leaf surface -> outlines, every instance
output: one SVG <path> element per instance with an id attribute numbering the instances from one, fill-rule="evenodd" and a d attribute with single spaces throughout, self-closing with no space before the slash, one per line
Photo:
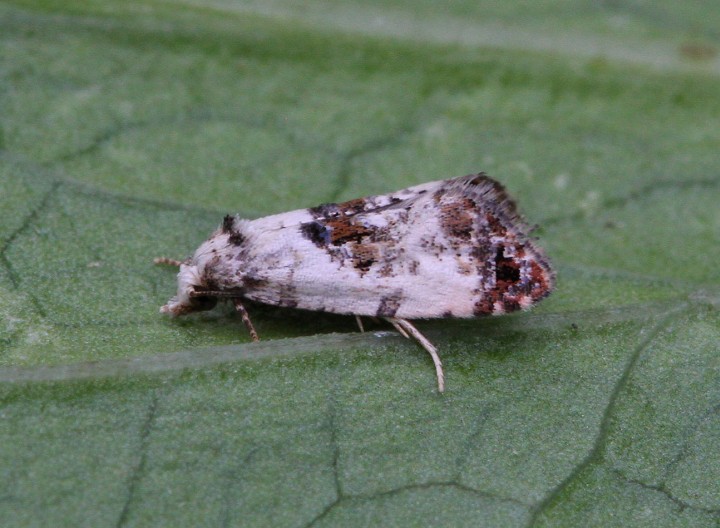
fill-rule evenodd
<path id="1" fill-rule="evenodd" d="M 712 2 L 633 4 L 475 3 L 308 1 L 302 9 L 291 2 L 158 1 L 92 2 L 17 1 L 0 5 L 0 471 L 0 516 L 5 526 L 270 526 L 717 526 L 720 521 L 720 207 L 718 11 Z M 252 217 L 372 194 L 481 170 L 502 181 L 517 199 L 558 270 L 558 291 L 530 313 L 471 321 L 430 321 L 417 324 L 440 349 L 448 381 L 447 393 L 436 394 L 431 363 L 422 350 L 378 324 L 359 335 L 351 318 L 252 306 L 253 321 L 264 341 L 251 343 L 230 307 L 171 321 L 156 312 L 176 288 L 173 271 L 152 265 L 153 256 L 184 258 L 232 211 Z"/>

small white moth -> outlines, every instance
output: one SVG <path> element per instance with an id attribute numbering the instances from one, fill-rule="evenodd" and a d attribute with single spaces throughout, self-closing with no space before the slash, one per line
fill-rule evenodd
<path id="1" fill-rule="evenodd" d="M 317 206 L 252 220 L 227 215 L 219 229 L 184 262 L 159 257 L 156 262 L 180 266 L 177 293 L 160 311 L 177 316 L 212 308 L 220 298 L 231 299 L 254 340 L 259 338 L 241 301 L 245 299 L 272 305 L 359 316 L 380 317 L 390 322 L 404 337 L 413 338 L 433 357 L 440 392 L 444 391 L 444 374 L 436 349 L 408 320 L 451 317 L 464 318 L 501 314 L 530 307 L 550 293 L 554 286 L 554 271 L 543 253 L 528 237 L 528 230 L 503 186 L 482 173 L 453 179 L 426 183 L 388 194 Z"/>

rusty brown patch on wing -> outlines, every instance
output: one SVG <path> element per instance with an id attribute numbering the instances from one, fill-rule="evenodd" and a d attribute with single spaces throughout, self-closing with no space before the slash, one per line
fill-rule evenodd
<path id="1" fill-rule="evenodd" d="M 340 218 L 333 220 L 328 220 L 326 224 L 329 234 L 329 239 L 332 244 L 337 246 L 349 242 L 360 242 L 362 238 L 373 233 L 373 229 L 353 223 L 351 218 Z"/>
<path id="2" fill-rule="evenodd" d="M 366 199 L 362 198 L 358 198 L 337 204 L 337 208 L 342 214 L 346 215 L 353 215 L 365 211 L 367 207 L 368 203 Z"/>
<path id="3" fill-rule="evenodd" d="M 532 285 L 530 292 L 531 297 L 533 301 L 538 301 L 548 296 L 553 288 L 553 276 L 548 272 L 549 266 L 546 261 L 541 263 L 546 267 L 544 269 L 538 261 L 533 260 L 530 264 L 530 276 Z"/>
<path id="4" fill-rule="evenodd" d="M 470 198 L 464 198 L 460 200 L 441 204 L 439 216 L 441 227 L 451 241 L 455 241 L 460 244 L 465 243 L 471 239 L 474 230 L 476 214 L 475 207 L 475 203 Z"/>
<path id="5" fill-rule="evenodd" d="M 493 302 L 489 295 L 482 295 L 480 299 L 474 303 L 474 309 L 473 313 L 477 316 L 481 316 L 490 315 L 493 313 Z"/>

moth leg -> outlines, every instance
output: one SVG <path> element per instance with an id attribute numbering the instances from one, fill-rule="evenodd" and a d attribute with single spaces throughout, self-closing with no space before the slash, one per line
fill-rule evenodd
<path id="1" fill-rule="evenodd" d="M 183 263 L 182 261 L 165 257 L 157 257 L 153 259 L 154 264 L 163 265 L 168 265 L 178 267 Z"/>
<path id="2" fill-rule="evenodd" d="M 436 371 L 438 387 L 439 392 L 444 392 L 444 375 L 441 361 L 436 348 L 417 328 L 408 321 L 404 319 L 394 318 L 386 318 L 405 338 L 412 338 L 426 350 L 432 356 Z"/>
<path id="3" fill-rule="evenodd" d="M 259 341 L 259 337 L 251 321 L 248 313 L 240 299 L 236 298 L 233 300 L 234 306 L 236 310 L 241 316 L 242 320 L 249 332 L 253 342 Z"/>
<path id="4" fill-rule="evenodd" d="M 396 321 L 399 321 L 391 318 L 389 318 L 387 319 L 402 336 L 408 339 L 410 339 L 410 337 L 403 327 Z"/>
<path id="5" fill-rule="evenodd" d="M 364 333 L 364 328 L 361 317 L 359 315 L 355 315 L 356 322 L 358 326 L 361 333 Z"/>

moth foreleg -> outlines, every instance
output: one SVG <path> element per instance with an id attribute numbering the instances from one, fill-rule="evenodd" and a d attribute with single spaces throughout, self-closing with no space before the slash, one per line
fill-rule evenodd
<path id="1" fill-rule="evenodd" d="M 441 361 L 436 348 L 419 330 L 407 320 L 403 319 L 389 317 L 385 319 L 393 325 L 404 337 L 413 339 L 425 349 L 431 356 L 435 366 L 439 393 L 444 391 L 444 375 Z"/>
<path id="2" fill-rule="evenodd" d="M 234 306 L 236 310 L 241 316 L 242 320 L 250 334 L 252 341 L 259 341 L 259 337 L 251 321 L 248 313 L 240 299 L 236 298 L 233 300 Z"/>

